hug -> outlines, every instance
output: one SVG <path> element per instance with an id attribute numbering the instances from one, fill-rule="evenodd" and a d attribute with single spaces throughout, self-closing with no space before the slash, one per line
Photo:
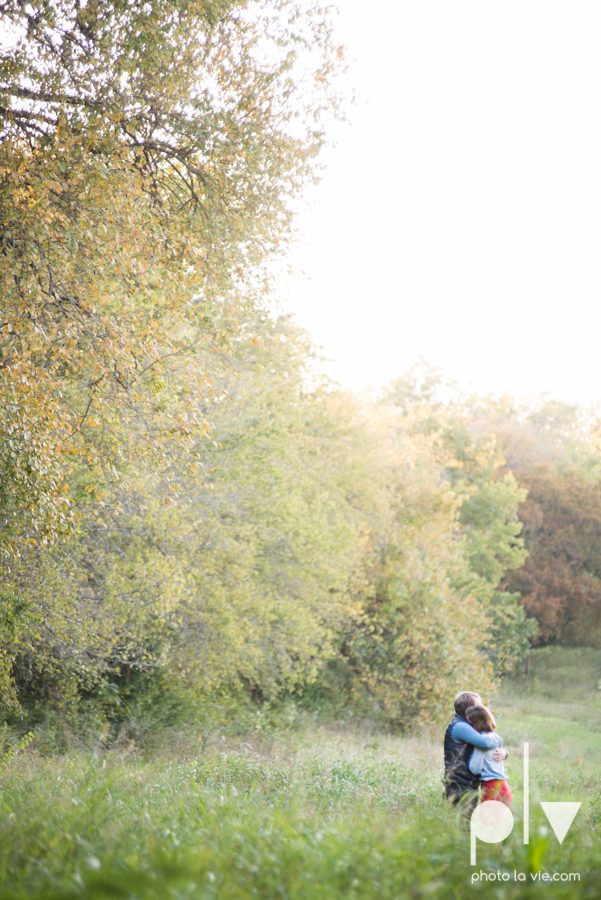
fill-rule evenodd
<path id="1" fill-rule="evenodd" d="M 454 701 L 455 715 L 445 732 L 444 741 L 444 760 L 445 768 L 444 781 L 446 797 L 455 805 L 461 805 L 467 815 L 471 815 L 479 799 L 479 787 L 481 801 L 498 800 L 510 807 L 512 796 L 505 774 L 504 761 L 508 756 L 508 751 L 503 746 L 503 740 L 497 732 L 494 717 L 477 693 L 465 691 L 458 694 Z"/>

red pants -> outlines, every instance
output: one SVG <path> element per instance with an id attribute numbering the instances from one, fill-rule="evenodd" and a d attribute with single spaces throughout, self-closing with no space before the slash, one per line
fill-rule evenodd
<path id="1" fill-rule="evenodd" d="M 497 779 L 495 780 L 482 781 L 481 786 L 482 790 L 481 795 L 481 802 L 496 800 L 503 802 L 509 807 L 512 801 L 512 793 L 506 780 Z"/>

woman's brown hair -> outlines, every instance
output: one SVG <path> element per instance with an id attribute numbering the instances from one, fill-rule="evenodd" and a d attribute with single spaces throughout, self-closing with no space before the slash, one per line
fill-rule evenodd
<path id="1" fill-rule="evenodd" d="M 466 712 L 466 717 L 468 721 L 474 728 L 477 732 L 491 732 L 496 730 L 496 723 L 493 715 L 487 707 L 483 706 L 472 706 Z"/>

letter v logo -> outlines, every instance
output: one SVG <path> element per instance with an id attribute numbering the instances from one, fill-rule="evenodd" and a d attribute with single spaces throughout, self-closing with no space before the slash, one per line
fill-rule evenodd
<path id="1" fill-rule="evenodd" d="M 581 805 L 581 802 L 541 802 L 541 805 L 556 836 L 561 844 L 567 833 Z"/>

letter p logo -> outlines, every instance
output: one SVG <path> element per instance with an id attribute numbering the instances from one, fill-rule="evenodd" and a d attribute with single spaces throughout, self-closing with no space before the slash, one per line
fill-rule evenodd
<path id="1" fill-rule="evenodd" d="M 502 802 L 495 800 L 489 800 L 478 805 L 472 814 L 470 823 L 471 841 L 471 848 L 470 861 L 471 865 L 476 865 L 476 837 L 487 843 L 496 843 L 504 840 L 512 832 L 514 821 L 513 816 L 509 808 Z"/>

